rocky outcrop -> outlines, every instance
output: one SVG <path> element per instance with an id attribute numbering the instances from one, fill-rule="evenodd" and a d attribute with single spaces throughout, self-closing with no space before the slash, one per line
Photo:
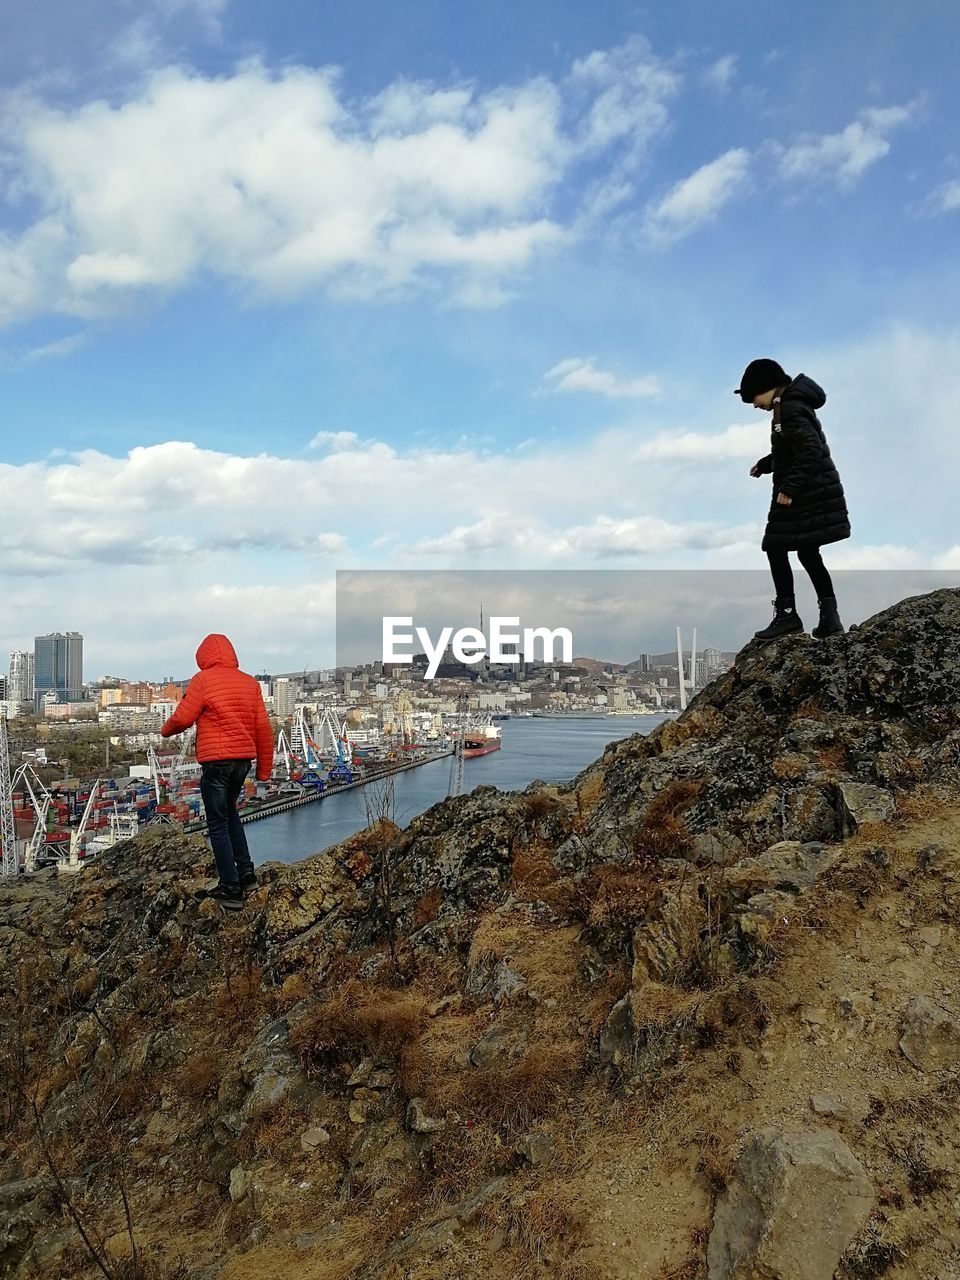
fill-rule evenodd
<path id="1" fill-rule="evenodd" d="M 82 1170 L 83 1209 L 116 1235 L 120 1176 L 135 1190 L 135 1216 L 149 1222 L 166 1195 L 209 1206 L 237 1250 L 252 1248 L 301 1205 L 330 1206 L 329 1219 L 296 1233 L 291 1247 L 302 1252 L 340 1238 L 339 1204 L 369 1204 L 372 1221 L 419 1194 L 425 1206 L 416 1221 L 408 1214 L 391 1247 L 397 1259 L 460 1245 L 476 1223 L 496 1220 L 501 1238 L 540 1240 L 528 1222 L 562 1222 L 562 1194 L 540 1204 L 535 1179 L 563 1175 L 592 1121 L 577 1095 L 589 1079 L 624 1103 L 649 1088 L 661 1091 L 744 1018 L 752 1053 L 767 1014 L 747 988 L 776 963 L 784 933 L 847 882 L 859 909 L 879 884 L 897 879 L 951 904 L 960 890 L 958 852 L 945 837 L 895 868 L 883 836 L 870 834 L 916 786 L 955 787 L 960 737 L 960 592 L 939 592 L 903 604 L 822 645 L 802 636 L 744 650 L 733 669 L 652 735 L 619 741 L 569 785 L 504 794 L 486 786 L 436 806 L 401 830 L 387 823 L 294 865 L 261 868 L 261 886 L 235 919 L 192 896 L 211 871 L 206 843 L 165 828 L 118 847 L 77 877 L 58 881 L 48 872 L 0 890 L 2 1031 L 40 1092 L 43 1139 L 65 1168 Z M 710 1248 L 711 1277 L 815 1279 L 833 1267 L 873 1194 L 860 1165 L 835 1134 L 761 1129 L 746 1145 L 718 1208 Z M 14 1089 L 4 1103 L 19 1147 L 0 1169 L 0 1260 L 26 1277 L 53 1275 L 72 1228 L 61 1203 L 52 1205 L 30 1116 Z M 899 989 L 883 1030 L 904 1075 L 945 1091 L 960 1057 L 960 1025 L 949 1010 L 953 989 L 933 981 Z M 853 1142 L 877 1113 L 870 1094 L 829 1079 L 806 1082 L 794 1120 L 839 1125 Z M 798 1017 L 813 1028 L 810 1044 L 871 1034 L 877 1009 L 857 986 L 839 997 L 838 1025 L 825 1028 L 818 994 Z M 946 947 L 946 912 L 905 933 L 896 960 Z M 742 1047 L 728 1041 L 720 1070 L 738 1070 Z M 853 863 L 846 836 L 866 831 Z"/>
<path id="2" fill-rule="evenodd" d="M 593 779 L 603 793 L 596 817 L 618 831 L 625 845 L 643 841 L 643 810 L 678 779 L 699 789 L 682 814 L 695 854 L 715 860 L 735 840 L 756 851 L 782 839 L 831 842 L 890 816 L 897 793 L 924 781 L 955 782 L 960 750 L 960 686 L 953 675 L 960 667 L 960 592 L 948 588 L 905 601 L 826 643 L 795 635 L 769 646 L 753 641 L 738 655 L 734 668 L 701 692 L 684 715 L 659 727 L 647 738 L 632 738 L 610 745 L 601 759 L 576 781 L 580 788 Z"/>
<path id="3" fill-rule="evenodd" d="M 733 1180 L 717 1205 L 707 1256 L 709 1280 L 831 1280 L 842 1255 L 866 1220 L 874 1198 L 873 1187 L 858 1160 L 839 1136 L 832 1132 L 787 1133 L 770 1126 L 751 1136 L 735 1165 Z"/>
<path id="4" fill-rule="evenodd" d="M 899 1046 L 904 1055 L 920 1070 L 932 1071 L 955 1066 L 960 1062 L 960 1022 L 945 1010 L 926 997 L 914 997 L 908 1004 L 904 1013 L 902 1030 Z"/>

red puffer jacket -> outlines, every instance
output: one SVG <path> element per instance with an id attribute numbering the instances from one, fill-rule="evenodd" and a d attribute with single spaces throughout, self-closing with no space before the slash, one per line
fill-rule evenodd
<path id="1" fill-rule="evenodd" d="M 210 634 L 202 641 L 195 655 L 200 672 L 191 679 L 177 708 L 161 729 L 162 736 L 167 737 L 182 732 L 197 723 L 196 757 L 199 762 L 234 759 L 257 758 L 256 776 L 261 782 L 270 779 L 273 763 L 273 738 L 260 687 L 253 677 L 240 671 L 234 647 L 226 635 Z"/>

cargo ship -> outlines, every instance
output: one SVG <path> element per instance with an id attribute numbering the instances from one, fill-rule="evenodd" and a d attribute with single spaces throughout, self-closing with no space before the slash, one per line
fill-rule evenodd
<path id="1" fill-rule="evenodd" d="M 464 758 L 471 758 L 486 755 L 501 748 L 501 728 L 490 720 L 478 725 L 468 725 L 464 731 L 464 743 L 463 752 Z"/>

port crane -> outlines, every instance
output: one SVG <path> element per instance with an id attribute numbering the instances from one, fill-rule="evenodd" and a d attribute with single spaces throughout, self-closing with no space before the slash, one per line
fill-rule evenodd
<path id="1" fill-rule="evenodd" d="M 278 794 L 285 795 L 302 795 L 306 788 L 301 780 L 305 775 L 301 767 L 302 762 L 298 759 L 293 749 L 292 743 L 288 740 L 285 730 L 281 729 L 276 743 L 275 759 L 282 759 L 282 767 L 283 779 L 278 786 Z M 297 770 L 297 777 L 294 776 L 295 766 Z"/>
<path id="2" fill-rule="evenodd" d="M 79 857 L 80 843 L 85 831 L 94 807 L 99 790 L 101 780 L 97 779 L 91 788 L 80 822 L 77 827 L 72 830 L 70 836 L 68 863 L 69 869 L 76 869 L 79 865 Z"/>
<path id="3" fill-rule="evenodd" d="M 453 750 L 448 796 L 457 796 L 462 794 L 464 775 L 464 748 L 467 713 L 467 700 L 465 694 L 460 694 L 457 701 L 457 721 L 453 743 Z"/>
<path id="4" fill-rule="evenodd" d="M 401 691 L 398 695 L 395 706 L 394 717 L 394 723 L 400 734 L 401 744 L 404 749 L 411 747 L 415 744 L 415 736 L 412 715 L 412 705 L 410 697 L 405 691 Z"/>
<path id="5" fill-rule="evenodd" d="M 158 806 L 161 802 L 161 784 L 166 791 L 167 787 L 167 783 L 161 772 L 159 762 L 153 745 L 149 745 L 147 753 L 147 763 L 150 769 L 155 791 L 155 796 Z"/>
<path id="6" fill-rule="evenodd" d="M 196 735 L 195 728 L 182 733 L 178 753 L 169 766 L 168 770 L 169 778 L 169 792 L 175 791 L 183 777 L 191 767 L 186 763 L 190 748 L 195 742 Z"/>
<path id="7" fill-rule="evenodd" d="M 280 729 L 275 750 L 275 760 L 282 758 L 284 774 L 287 780 L 291 780 L 291 763 L 290 746 L 284 729 Z"/>
<path id="8" fill-rule="evenodd" d="M 13 812 L 8 730 L 5 710 L 0 710 L 0 841 L 2 841 L 2 862 L 0 868 L 4 877 L 17 875 L 19 864 L 18 847 Z"/>
<path id="9" fill-rule="evenodd" d="M 290 736 L 290 744 L 292 752 L 301 760 L 305 768 L 315 768 L 321 763 L 320 756 L 320 751 L 314 738 L 314 730 L 310 722 L 306 708 L 301 706 L 297 710 Z"/>
<path id="10" fill-rule="evenodd" d="M 12 780 L 11 791 L 22 785 L 26 790 L 35 814 L 35 823 L 33 832 L 23 845 L 23 871 L 28 872 L 33 871 L 46 842 L 48 811 L 53 798 L 31 765 L 27 763 L 19 767 Z"/>

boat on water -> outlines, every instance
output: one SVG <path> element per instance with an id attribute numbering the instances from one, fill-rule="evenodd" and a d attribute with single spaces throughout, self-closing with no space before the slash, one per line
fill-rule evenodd
<path id="1" fill-rule="evenodd" d="M 468 725 L 464 730 L 464 736 L 463 755 L 465 759 L 483 756 L 491 753 L 501 748 L 501 728 L 489 719 L 481 723 Z"/>

